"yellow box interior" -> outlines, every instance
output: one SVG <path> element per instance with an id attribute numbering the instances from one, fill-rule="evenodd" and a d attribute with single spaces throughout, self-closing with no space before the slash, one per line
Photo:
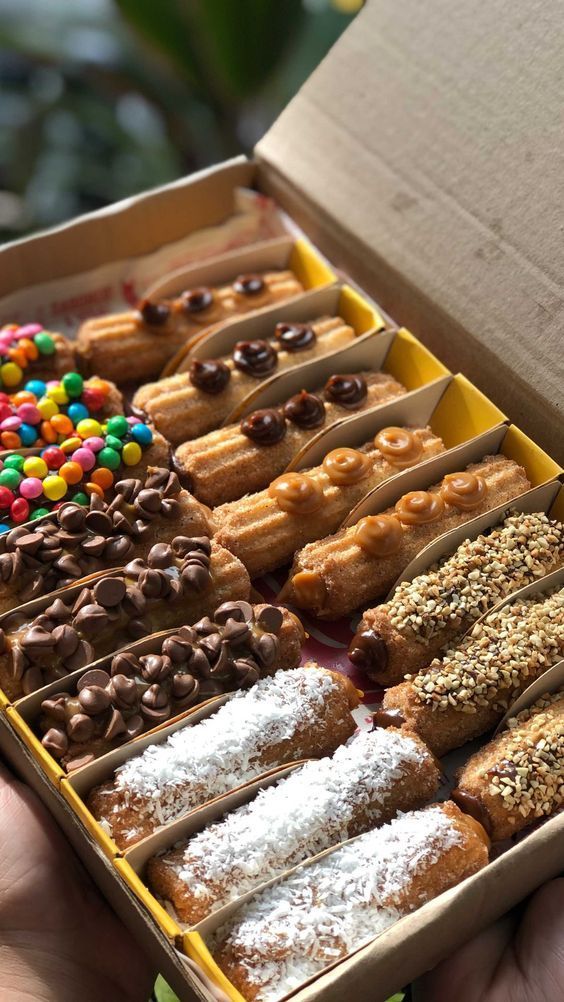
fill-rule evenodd
<path id="1" fill-rule="evenodd" d="M 524 467 L 533 486 L 537 486 L 553 479 L 563 474 L 564 470 L 521 430 L 514 425 L 510 425 L 502 446 L 502 453 Z"/>
<path id="2" fill-rule="evenodd" d="M 399 381 L 410 391 L 416 389 L 438 378 L 450 374 L 450 370 L 431 353 L 417 338 L 403 327 L 396 334 L 382 368 Z"/>
<path id="3" fill-rule="evenodd" d="M 327 262 L 323 260 L 311 243 L 301 237 L 295 242 L 290 255 L 288 266 L 306 289 L 311 289 L 325 286 L 334 283 L 337 277 Z"/>
<path id="4" fill-rule="evenodd" d="M 374 330 L 383 330 L 386 325 L 384 319 L 375 306 L 368 301 L 358 292 L 350 286 L 344 285 L 341 291 L 337 309 L 343 320 L 352 327 L 358 335 Z"/>
<path id="5" fill-rule="evenodd" d="M 241 994 L 230 982 L 214 960 L 203 938 L 199 933 L 191 931 L 184 933 L 182 941 L 183 949 L 187 956 L 198 964 L 204 971 L 226 994 L 232 1002 L 247 1002 Z"/>
<path id="6" fill-rule="evenodd" d="M 121 854 L 117 844 L 106 833 L 87 808 L 82 800 L 75 791 L 70 784 L 68 778 L 63 778 L 60 783 L 60 791 L 69 805 L 71 806 L 91 836 L 109 858 L 113 860 L 117 856 Z"/>
<path id="7" fill-rule="evenodd" d="M 113 864 L 123 879 L 147 909 L 168 938 L 174 942 L 182 937 L 182 931 L 178 925 L 165 909 L 150 892 L 141 879 L 126 860 L 122 858 L 114 858 Z"/>
<path id="8" fill-rule="evenodd" d="M 464 376 L 457 374 L 448 386 L 433 413 L 431 424 L 433 431 L 442 438 L 447 448 L 452 448 L 504 422 L 506 418 L 502 411 L 494 404 Z"/>

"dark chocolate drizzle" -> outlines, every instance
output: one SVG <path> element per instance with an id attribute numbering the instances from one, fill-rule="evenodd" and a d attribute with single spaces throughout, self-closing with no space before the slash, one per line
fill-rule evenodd
<path id="1" fill-rule="evenodd" d="M 138 309 L 144 322 L 151 327 L 159 327 L 166 324 L 170 316 L 170 308 L 166 303 L 158 302 L 153 302 L 145 297 L 138 305 Z"/>
<path id="2" fill-rule="evenodd" d="M 241 295 L 250 296 L 259 295 L 265 288 L 265 282 L 261 275 L 254 273 L 241 275 L 233 282 L 233 288 L 236 293 Z"/>
<path id="3" fill-rule="evenodd" d="M 181 295 L 182 305 L 185 312 L 190 315 L 199 313 L 209 308 L 213 303 L 213 292 L 208 287 L 199 287 L 194 289 L 185 291 Z"/>
<path id="4" fill-rule="evenodd" d="M 350 644 L 348 655 L 352 663 L 358 668 L 367 673 L 382 671 L 386 669 L 388 662 L 388 652 L 386 644 L 383 638 L 373 630 L 368 629 L 355 634 Z"/>
<path id="5" fill-rule="evenodd" d="M 332 402 L 349 409 L 354 409 L 366 399 L 367 391 L 367 385 L 363 376 L 359 375 L 343 375 L 335 374 L 330 377 L 325 386 L 325 397 Z"/>
<path id="6" fill-rule="evenodd" d="M 316 335 L 313 329 L 305 324 L 295 323 L 287 323 L 281 322 L 276 325 L 275 332 L 275 336 L 281 347 L 289 352 L 296 352 L 309 349 L 316 343 Z"/>
<path id="7" fill-rule="evenodd" d="M 263 378 L 271 374 L 277 368 L 278 360 L 276 351 L 268 341 L 259 339 L 236 342 L 233 352 L 233 360 L 236 367 L 241 371 L 255 378 Z"/>
<path id="8" fill-rule="evenodd" d="M 285 418 L 279 410 L 273 409 L 261 409 L 252 413 L 242 420 L 240 426 L 241 432 L 252 441 L 261 445 L 275 445 L 283 439 L 287 430 Z"/>
<path id="9" fill-rule="evenodd" d="M 299 427 L 305 429 L 312 429 L 321 426 L 325 420 L 325 406 L 322 400 L 316 395 L 303 390 L 288 400 L 283 409 L 284 416 Z"/>
<path id="10" fill-rule="evenodd" d="M 223 361 L 210 359 L 206 360 L 195 359 L 190 363 L 189 376 L 190 381 L 194 387 L 203 392 L 213 395 L 221 393 L 226 387 L 231 377 L 231 372 L 229 368 Z"/>

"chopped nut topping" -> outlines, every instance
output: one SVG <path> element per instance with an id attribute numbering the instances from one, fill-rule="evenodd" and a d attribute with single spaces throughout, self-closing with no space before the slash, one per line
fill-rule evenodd
<path id="1" fill-rule="evenodd" d="M 547 517 L 544 513 L 521 514 L 516 512 L 488 534 L 462 543 L 452 556 L 410 581 L 400 583 L 387 607 L 390 622 L 399 631 L 410 638 L 425 644 L 447 627 L 459 628 L 473 622 L 508 594 L 545 575 L 564 561 L 564 525 Z"/>

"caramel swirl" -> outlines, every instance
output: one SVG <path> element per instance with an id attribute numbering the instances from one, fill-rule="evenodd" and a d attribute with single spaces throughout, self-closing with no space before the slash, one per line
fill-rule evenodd
<path id="1" fill-rule="evenodd" d="M 367 477 L 371 468 L 370 458 L 365 454 L 350 448 L 343 447 L 330 451 L 323 461 L 323 469 L 333 484 L 338 485 L 352 485 Z"/>
<path id="2" fill-rule="evenodd" d="M 313 329 L 305 324 L 300 324 L 296 323 L 292 324 L 283 322 L 277 324 L 275 328 L 275 336 L 282 348 L 289 352 L 297 352 L 311 348 L 316 341 L 316 335 Z"/>
<path id="3" fill-rule="evenodd" d="M 358 523 L 354 530 L 355 541 L 360 548 L 371 556 L 382 558 L 397 552 L 401 545 L 403 533 L 401 525 L 397 517 L 383 514 L 363 517 Z"/>
<path id="4" fill-rule="evenodd" d="M 306 429 L 311 429 L 321 426 L 325 420 L 325 407 L 323 401 L 315 395 L 303 390 L 288 400 L 283 409 L 285 417 L 301 428 Z"/>
<path id="5" fill-rule="evenodd" d="M 405 468 L 417 463 L 423 453 L 423 446 L 420 438 L 408 429 L 399 427 L 390 427 L 380 430 L 374 440 L 374 445 L 391 465 L 401 468 Z"/>
<path id="6" fill-rule="evenodd" d="M 307 515 L 319 510 L 323 502 L 323 489 L 317 480 L 299 473 L 288 473 L 279 477 L 270 484 L 269 494 L 277 503 L 281 510 L 291 514 L 300 515 Z"/>
<path id="7" fill-rule="evenodd" d="M 223 362 L 219 360 L 198 360 L 196 359 L 191 362 L 189 372 L 189 379 L 193 386 L 203 392 L 214 395 L 222 392 L 229 382 L 231 376 L 231 372 L 228 366 Z"/>
<path id="8" fill-rule="evenodd" d="M 252 413 L 242 420 L 240 426 L 241 432 L 252 441 L 261 445 L 274 445 L 281 441 L 286 433 L 286 422 L 282 413 L 275 409 L 261 409 Z"/>
<path id="9" fill-rule="evenodd" d="M 308 570 L 303 570 L 294 575 L 291 581 L 294 603 L 300 608 L 319 610 L 323 608 L 326 595 L 326 587 L 324 581 L 317 572 Z"/>
<path id="10" fill-rule="evenodd" d="M 271 374 L 277 366 L 278 358 L 276 351 L 267 340 L 257 339 L 237 342 L 233 351 L 233 360 L 236 367 L 246 374 L 256 378 L 262 378 Z"/>
<path id="11" fill-rule="evenodd" d="M 404 495 L 395 505 L 395 510 L 401 523 L 407 525 L 414 525 L 425 524 L 436 520 L 441 517 L 444 511 L 444 502 L 440 494 L 423 491 L 413 491 Z"/>
<path id="12" fill-rule="evenodd" d="M 460 472 L 445 476 L 440 491 L 443 500 L 447 504 L 461 511 L 467 511 L 479 506 L 486 497 L 488 490 L 487 484 L 483 477 L 467 472 Z"/>
<path id="13" fill-rule="evenodd" d="M 233 289 L 237 294 L 247 296 L 253 296 L 258 295 L 265 290 L 265 284 L 264 280 L 260 274 L 252 273 L 241 275 L 233 282 Z"/>
<path id="14" fill-rule="evenodd" d="M 138 310 L 143 320 L 148 326 L 155 327 L 165 326 L 170 316 L 170 307 L 165 303 L 153 302 L 148 299 L 143 299 L 138 306 Z"/>
<path id="15" fill-rule="evenodd" d="M 196 314 L 202 312 L 212 306 L 214 299 L 212 290 L 207 287 L 200 287 L 183 292 L 180 298 L 182 303 L 182 307 L 187 314 Z"/>
<path id="16" fill-rule="evenodd" d="M 344 375 L 334 374 L 327 380 L 324 390 L 325 395 L 328 400 L 341 406 L 347 409 L 355 409 L 364 401 L 367 395 L 367 386 L 366 381 L 362 375 Z"/>

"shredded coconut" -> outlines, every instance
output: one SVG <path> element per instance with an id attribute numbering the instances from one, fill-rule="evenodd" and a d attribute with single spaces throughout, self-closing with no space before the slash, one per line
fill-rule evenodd
<path id="1" fill-rule="evenodd" d="M 376 824 L 396 782 L 411 776 L 416 786 L 419 767 L 428 757 L 411 737 L 393 731 L 378 729 L 359 733 L 330 757 L 307 764 L 274 786 L 260 792 L 256 798 L 191 839 L 181 857 L 175 852 L 169 864 L 195 897 L 209 900 L 210 910 L 214 910 L 257 885 L 278 875 L 307 858 Z"/>
<path id="2" fill-rule="evenodd" d="M 384 931 L 403 915 L 424 903 L 423 899 L 409 900 L 410 882 L 423 870 L 439 860 L 445 851 L 462 843 L 462 837 L 438 804 L 428 809 L 401 815 L 390 824 L 367 833 L 309 866 L 303 865 L 290 877 L 258 894 L 239 910 L 231 921 L 218 930 L 211 945 L 226 947 L 240 965 L 261 1002 L 274 1002 L 333 962 L 365 944 Z"/>
<path id="3" fill-rule="evenodd" d="M 164 743 L 151 745 L 140 755 L 132 758 L 116 771 L 115 788 L 124 792 L 126 804 L 129 798 L 142 798 L 144 814 L 153 814 L 159 824 L 164 824 L 202 802 L 202 790 L 207 801 L 265 772 L 262 754 L 272 745 L 292 740 L 300 729 L 304 728 L 313 716 L 322 716 L 326 699 L 337 687 L 330 673 L 320 669 L 299 668 L 291 671 L 278 671 L 273 677 L 262 680 L 249 690 L 237 692 L 212 716 L 193 726 L 186 726 L 173 733 Z"/>

